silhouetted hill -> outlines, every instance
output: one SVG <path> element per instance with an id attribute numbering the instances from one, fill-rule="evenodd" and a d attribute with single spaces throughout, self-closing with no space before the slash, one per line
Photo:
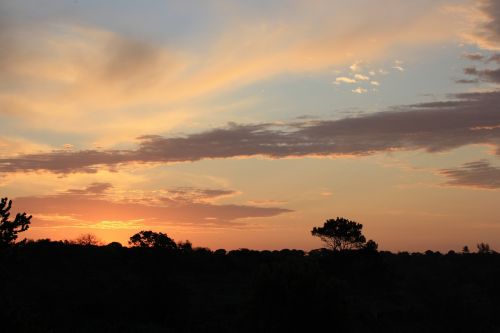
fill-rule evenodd
<path id="1" fill-rule="evenodd" d="M 317 250 L 307 254 L 297 250 L 265 251 L 240 250 L 227 252 L 202 249 L 184 252 L 145 248 L 122 248 L 118 245 L 104 247 L 80 246 L 44 241 L 5 250 L 0 253 L 0 331 L 5 332 L 279 332 L 314 331 L 327 328 L 330 332 L 500 332 L 500 284 L 500 255 L 494 254 L 398 254 L 357 251 L 339 253 Z"/>

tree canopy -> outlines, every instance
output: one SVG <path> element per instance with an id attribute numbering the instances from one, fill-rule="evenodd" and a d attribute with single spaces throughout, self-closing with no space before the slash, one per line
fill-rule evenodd
<path id="1" fill-rule="evenodd" d="M 359 249 L 363 248 L 366 242 L 366 238 L 362 234 L 361 230 L 363 226 L 359 223 L 338 216 L 336 219 L 328 219 L 322 227 L 314 227 L 311 232 L 312 235 L 318 237 L 332 250 L 337 251 Z M 376 248 L 376 243 L 372 241 L 370 243 L 370 248 Z"/>
<path id="2" fill-rule="evenodd" d="M 96 246 L 101 245 L 101 241 L 98 239 L 96 235 L 90 233 L 86 233 L 79 236 L 74 242 L 76 244 L 86 246 Z"/>
<path id="3" fill-rule="evenodd" d="M 18 213 L 13 221 L 9 220 L 10 214 L 10 210 L 12 206 L 12 200 L 8 200 L 8 198 L 2 198 L 0 202 L 0 247 L 5 247 L 11 245 L 15 242 L 18 237 L 18 233 L 26 231 L 29 227 L 30 221 L 32 217 L 31 215 L 29 216 L 25 213 Z"/>
<path id="4" fill-rule="evenodd" d="M 154 232 L 149 230 L 144 232 L 144 230 L 137 233 L 130 237 L 129 244 L 134 247 L 153 248 L 158 248 L 169 249 L 173 250 L 177 249 L 177 245 L 174 240 L 170 238 L 167 234 L 159 232 Z"/>

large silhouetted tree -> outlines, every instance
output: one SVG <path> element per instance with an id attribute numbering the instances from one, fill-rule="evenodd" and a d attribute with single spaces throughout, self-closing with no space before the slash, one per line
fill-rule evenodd
<path id="1" fill-rule="evenodd" d="M 25 213 L 18 213 L 13 221 L 9 220 L 10 214 L 10 210 L 12 206 L 12 200 L 8 200 L 8 198 L 2 198 L 0 202 L 0 247 L 5 247 L 14 244 L 16 239 L 18 238 L 18 233 L 25 231 L 29 228 L 30 221 L 32 217 L 31 215 L 29 216 Z"/>
<path id="2" fill-rule="evenodd" d="M 141 231 L 137 233 L 130 237 L 129 244 L 135 247 L 160 248 L 173 250 L 177 249 L 177 245 L 173 239 L 172 239 L 166 234 L 160 232 L 146 231 Z"/>
<path id="3" fill-rule="evenodd" d="M 311 232 L 312 235 L 318 237 L 331 249 L 335 251 L 358 249 L 363 248 L 366 242 L 365 237 L 361 234 L 362 224 L 340 217 L 335 218 L 337 219 L 330 219 L 326 221 L 322 227 L 314 227 Z"/>

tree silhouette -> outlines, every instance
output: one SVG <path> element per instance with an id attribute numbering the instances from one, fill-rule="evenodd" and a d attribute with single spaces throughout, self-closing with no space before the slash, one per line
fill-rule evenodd
<path id="1" fill-rule="evenodd" d="M 177 244 L 177 249 L 180 251 L 184 253 L 189 253 L 193 251 L 192 244 L 189 240 L 184 241 L 186 242 L 182 242 L 182 241 Z"/>
<path id="2" fill-rule="evenodd" d="M 172 239 L 166 234 L 160 232 L 146 231 L 141 231 L 137 233 L 130 237 L 129 244 L 135 247 L 152 248 L 160 248 L 173 250 L 177 249 L 177 245 L 173 239 Z"/>
<path id="3" fill-rule="evenodd" d="M 10 210 L 12 206 L 12 200 L 8 200 L 8 198 L 2 198 L 0 202 L 0 247 L 5 247 L 13 244 L 18 237 L 18 233 L 25 231 L 29 228 L 30 221 L 32 216 L 27 216 L 26 213 L 18 213 L 13 221 L 9 221 L 10 214 Z"/>
<path id="4" fill-rule="evenodd" d="M 479 243 L 478 245 L 477 243 L 478 253 L 481 254 L 489 254 L 493 252 L 490 248 L 489 244 L 485 243 Z"/>
<path id="5" fill-rule="evenodd" d="M 377 252 L 378 248 L 378 244 L 374 241 L 373 240 L 369 240 L 363 245 L 363 249 L 370 252 Z"/>
<path id="6" fill-rule="evenodd" d="M 331 219 L 327 220 L 322 227 L 314 227 L 311 232 L 312 235 L 318 237 L 332 250 L 337 251 L 357 249 L 363 248 L 366 241 L 365 237 L 361 234 L 362 224 L 355 222 L 338 216 L 335 220 Z M 374 243 L 369 245 L 373 247 Z"/>
<path id="7" fill-rule="evenodd" d="M 101 242 L 97 237 L 96 235 L 89 233 L 85 234 L 83 234 L 78 237 L 74 242 L 75 244 L 87 246 L 96 246 L 101 244 Z"/>

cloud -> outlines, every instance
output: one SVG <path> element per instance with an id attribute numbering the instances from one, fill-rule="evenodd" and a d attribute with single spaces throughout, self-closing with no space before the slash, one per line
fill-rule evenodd
<path id="1" fill-rule="evenodd" d="M 37 139 L 54 144 L 49 138 L 62 133 L 78 137 L 79 141 L 70 141 L 76 145 L 96 141 L 105 146 L 110 146 L 144 133 L 155 133 L 173 130 L 204 117 L 217 118 L 213 108 L 207 108 L 207 102 L 261 80 L 267 80 L 286 73 L 294 75 L 316 74 L 335 66 L 352 64 L 357 58 L 372 62 L 382 60 L 395 45 L 426 45 L 447 40 L 453 35 L 452 18 L 439 11 L 441 5 L 431 1 L 418 5 L 388 1 L 394 10 L 404 14 L 384 19 L 382 6 L 370 5 L 370 10 L 360 12 L 352 6 L 338 5 L 328 1 L 319 1 L 313 6 L 298 0 L 297 6 L 292 6 L 272 16 L 248 15 L 244 5 L 235 3 L 220 11 L 221 3 L 214 4 L 213 18 L 218 21 L 214 27 L 203 20 L 173 39 L 166 39 L 163 34 L 149 33 L 142 29 L 126 28 L 127 34 L 117 26 L 91 19 L 65 17 L 64 9 L 51 11 L 61 13 L 55 18 L 49 14 L 41 20 L 39 11 L 29 6 L 21 14 L 9 6 L 3 12 L 0 29 L 0 112 L 22 125 L 22 133 L 38 131 Z M 166 29 L 165 36 L 174 35 L 178 28 L 163 22 L 155 22 Z M 195 5 L 182 4 L 182 12 Z M 172 15 L 181 7 L 174 6 Z M 357 15 L 359 20 L 346 19 Z M 10 21 L 3 20 L 3 17 L 12 17 Z M 56 145 L 67 143 L 61 139 Z M 366 42 L 376 39 L 376 43 Z"/>
<path id="2" fill-rule="evenodd" d="M 448 178 L 448 181 L 444 184 L 452 186 L 457 186 L 472 187 L 484 189 L 496 189 L 500 188 L 500 168 L 491 166 L 489 162 L 485 160 L 480 160 L 473 162 L 467 163 L 458 168 L 446 169 L 440 170 L 440 174 Z"/>
<path id="3" fill-rule="evenodd" d="M 98 182 L 88 185 L 86 188 L 82 189 L 70 189 L 65 193 L 67 194 L 84 195 L 98 195 L 102 194 L 107 191 L 113 187 L 112 184 L 108 183 L 103 183 Z"/>
<path id="4" fill-rule="evenodd" d="M 357 88 L 352 90 L 353 93 L 362 94 L 367 92 L 367 89 L 360 87 Z"/>
<path id="5" fill-rule="evenodd" d="M 472 27 L 470 32 L 466 34 L 465 38 L 484 49 L 490 51 L 496 51 L 500 50 L 500 2 L 496 0 L 477 0 L 474 7 L 468 8 L 472 14 L 469 14 L 469 17 L 472 22 Z M 474 76 L 474 79 L 462 79 L 455 81 L 458 83 L 477 83 L 481 81 L 486 82 L 500 83 L 500 68 L 493 69 L 489 68 L 483 69 L 478 69 L 475 67 L 468 67 L 463 70 L 466 75 Z M 466 53 L 462 56 L 472 61 L 483 61 L 486 63 L 495 62 L 500 65 L 500 57 L 497 52 L 487 58 L 481 53 Z"/>
<path id="6" fill-rule="evenodd" d="M 482 11 L 487 15 L 487 20 L 482 24 L 482 28 L 484 32 L 484 37 L 493 43 L 498 45 L 500 42 L 500 2 L 497 0 L 482 0 Z"/>
<path id="7" fill-rule="evenodd" d="M 17 137 L 9 136 L 10 137 L 0 136 L 0 157 L 12 156 L 40 151 L 45 151 L 50 148 L 50 146 L 37 143 Z"/>
<path id="8" fill-rule="evenodd" d="M 458 79 L 460 80 L 455 80 L 456 83 L 463 84 L 472 84 L 479 83 L 479 80 L 477 79 Z"/>
<path id="9" fill-rule="evenodd" d="M 337 77 L 335 81 L 337 83 L 356 83 L 356 80 L 348 77 Z"/>
<path id="10" fill-rule="evenodd" d="M 475 52 L 477 53 L 465 53 L 461 56 L 463 56 L 463 58 L 473 61 L 480 61 L 484 59 L 486 57 L 483 54 L 479 53 Z"/>
<path id="11" fill-rule="evenodd" d="M 250 125 L 230 124 L 226 127 L 193 134 L 183 137 L 166 137 L 151 135 L 141 136 L 137 149 L 123 150 L 91 150 L 69 151 L 60 150 L 51 152 L 29 154 L 0 159 L 0 172 L 14 172 L 47 171 L 58 173 L 69 173 L 80 172 L 93 173 L 103 167 L 114 168 L 121 164 L 134 163 L 165 163 L 197 161 L 201 159 L 264 156 L 271 158 L 318 156 L 364 155 L 387 151 L 424 149 L 429 152 L 445 151 L 471 144 L 486 144 L 496 146 L 500 153 L 500 113 L 497 108 L 500 103 L 500 91 L 458 94 L 451 100 L 397 107 L 393 110 L 337 120 L 306 121 L 281 124 L 266 123 Z"/>
<path id="12" fill-rule="evenodd" d="M 370 84 L 376 86 L 380 86 L 380 83 L 377 81 L 371 81 Z"/>
<path id="13" fill-rule="evenodd" d="M 365 75 L 359 74 L 355 74 L 355 79 L 358 80 L 362 81 L 366 81 L 370 80 L 370 77 L 369 77 Z"/>
<path id="14" fill-rule="evenodd" d="M 283 205 L 288 203 L 287 201 L 281 200 L 251 200 L 246 203 L 253 205 L 260 206 L 279 205 Z"/>
<path id="15" fill-rule="evenodd" d="M 110 227 L 109 222 L 113 222 L 113 228 L 122 229 L 143 226 L 154 226 L 172 224 L 185 224 L 203 227 L 215 227 L 242 226 L 246 224 L 242 219 L 274 216 L 292 211 L 284 208 L 274 207 L 260 207 L 249 205 L 236 205 L 232 204 L 218 205 L 210 203 L 206 199 L 218 197 L 236 192 L 226 190 L 185 188 L 166 191 L 167 196 L 159 195 L 152 197 L 139 197 L 135 196 L 117 200 L 108 195 L 101 196 L 112 184 L 95 183 L 90 185 L 84 190 L 68 190 L 58 195 L 15 197 L 16 207 L 21 211 L 29 211 L 33 216 L 33 227 L 102 227 L 102 225 Z"/>
<path id="16" fill-rule="evenodd" d="M 472 6 L 468 5 L 463 8 L 467 17 L 471 23 L 471 28 L 465 33 L 465 37 L 467 40 L 476 44 L 483 49 L 492 50 L 500 50 L 500 2 L 497 0 L 474 0 Z"/>
<path id="17" fill-rule="evenodd" d="M 352 72 L 357 72 L 361 71 L 363 67 L 363 63 L 360 61 L 358 61 L 354 63 L 349 67 Z"/>
<path id="18" fill-rule="evenodd" d="M 395 60 L 394 62 L 394 66 L 392 68 L 398 71 L 403 72 L 406 70 L 402 67 L 404 63 L 404 62 L 400 60 Z"/>
<path id="19" fill-rule="evenodd" d="M 497 54 L 493 54 L 488 60 L 488 62 L 497 62 L 495 63 L 500 64 L 500 53 L 495 53 Z"/>
<path id="20" fill-rule="evenodd" d="M 232 190 L 216 189 L 202 189 L 190 187 L 182 187 L 180 188 L 172 189 L 168 190 L 167 195 L 167 199 L 177 202 L 211 202 L 215 200 L 219 199 L 223 197 L 235 196 L 238 192 Z"/>
<path id="21" fill-rule="evenodd" d="M 468 75 L 475 76 L 478 80 L 496 83 L 500 83 L 500 68 L 494 69 L 484 69 L 480 70 L 474 67 L 469 67 L 464 69 L 464 73 Z M 466 79 L 464 83 L 469 83 Z"/>

